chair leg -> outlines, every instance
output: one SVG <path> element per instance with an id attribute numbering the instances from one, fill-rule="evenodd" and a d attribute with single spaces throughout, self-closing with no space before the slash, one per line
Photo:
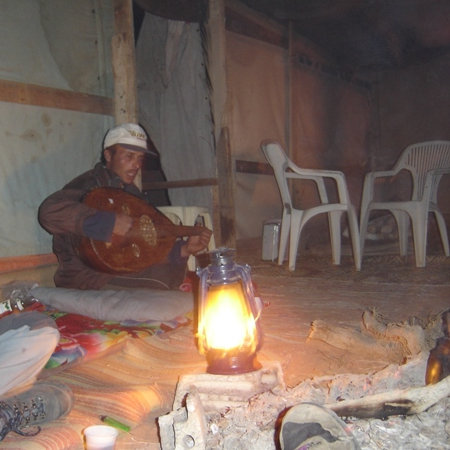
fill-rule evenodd
<path id="1" fill-rule="evenodd" d="M 361 263 L 362 257 L 360 245 L 360 237 L 358 227 L 358 223 L 356 214 L 354 208 L 350 206 L 347 212 L 349 227 L 350 235 L 352 243 L 353 254 L 355 266 L 357 271 L 361 271 Z"/>
<path id="2" fill-rule="evenodd" d="M 293 271 L 295 270 L 298 248 L 299 244 L 302 225 L 302 214 L 291 215 L 290 243 L 289 244 L 289 270 Z"/>
<path id="3" fill-rule="evenodd" d="M 367 231 L 368 222 L 370 215 L 370 211 L 369 209 L 361 213 L 359 236 L 360 244 L 359 242 L 360 261 L 359 265 L 361 268 L 362 262 L 362 260 L 364 252 L 366 235 Z"/>
<path id="4" fill-rule="evenodd" d="M 340 224 L 342 213 L 342 211 L 333 211 L 328 213 L 330 234 L 332 254 L 333 264 L 338 265 L 340 264 L 341 256 L 341 234 L 340 230 L 341 228 Z"/>
<path id="5" fill-rule="evenodd" d="M 391 211 L 396 221 L 397 225 L 398 232 L 399 238 L 399 248 L 401 256 L 406 256 L 408 251 L 408 243 L 409 227 L 409 223 L 410 219 L 408 214 L 404 211 Z"/>
<path id="6" fill-rule="evenodd" d="M 290 231 L 291 225 L 291 215 L 283 212 L 280 235 L 279 249 L 278 260 L 278 265 L 282 265 L 285 259 L 286 252 L 288 239 Z"/>
<path id="7" fill-rule="evenodd" d="M 427 229 L 428 223 L 426 213 L 425 216 L 422 213 L 417 219 L 412 221 L 413 236 L 414 242 L 414 249 L 415 253 L 416 267 L 426 267 L 426 258 L 427 236 Z"/>
<path id="8" fill-rule="evenodd" d="M 442 244 L 444 251 L 445 256 L 450 256 L 449 240 L 448 237 L 447 229 L 445 221 L 442 215 L 439 211 L 434 211 L 435 216 L 440 234 Z"/>

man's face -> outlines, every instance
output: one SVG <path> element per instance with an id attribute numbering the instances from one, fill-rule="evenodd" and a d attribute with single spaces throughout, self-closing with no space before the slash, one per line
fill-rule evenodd
<path id="1" fill-rule="evenodd" d="M 130 150 L 119 145 L 116 145 L 105 150 L 104 153 L 107 168 L 119 176 L 124 183 L 129 184 L 133 182 L 139 170 L 143 164 L 145 156 L 143 152 Z"/>

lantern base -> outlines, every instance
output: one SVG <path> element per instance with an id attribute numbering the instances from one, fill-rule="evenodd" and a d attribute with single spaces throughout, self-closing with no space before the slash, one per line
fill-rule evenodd
<path id="1" fill-rule="evenodd" d="M 208 364 L 207 371 L 209 374 L 225 375 L 241 374 L 259 370 L 262 366 L 257 359 L 255 352 L 254 354 L 223 355 L 222 351 L 220 352 L 212 350 L 208 352 L 206 359 Z"/>

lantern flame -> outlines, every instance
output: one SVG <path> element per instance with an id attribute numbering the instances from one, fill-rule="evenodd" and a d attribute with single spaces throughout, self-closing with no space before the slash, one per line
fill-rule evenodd
<path id="1" fill-rule="evenodd" d="M 252 313 L 249 309 L 243 293 L 242 284 L 240 282 L 225 285 L 213 286 L 209 289 L 204 310 L 201 315 L 198 330 L 199 346 L 200 350 L 204 353 L 211 349 L 221 350 L 240 349 L 245 348 L 246 351 L 254 352 L 256 348 L 256 329 L 255 320 Z"/>

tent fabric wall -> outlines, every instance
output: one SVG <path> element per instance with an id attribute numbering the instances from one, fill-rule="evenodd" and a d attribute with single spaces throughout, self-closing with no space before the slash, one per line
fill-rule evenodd
<path id="1" fill-rule="evenodd" d="M 207 81 L 201 34 L 198 24 L 167 20 L 146 13 L 139 35 L 136 51 L 139 109 L 140 121 L 149 133 L 161 156 L 161 164 L 167 179 L 171 181 L 215 177 L 215 147 Z M 182 206 L 191 205 L 212 207 L 211 189 L 207 187 L 169 189 L 169 196 L 172 204 Z"/>
<path id="2" fill-rule="evenodd" d="M 379 125 L 377 136 L 378 145 L 373 157 L 373 163 L 370 170 L 384 170 L 392 167 L 404 148 L 413 143 L 431 140 L 450 140 L 450 128 L 448 124 L 450 113 L 450 86 L 448 82 L 450 70 L 450 59 L 447 54 L 438 58 L 433 59 L 422 65 L 416 65 L 400 71 L 387 71 L 378 74 L 377 84 L 378 88 L 377 94 L 379 101 Z M 441 180 L 438 197 L 438 202 L 443 213 L 448 217 L 447 221 L 450 225 L 450 202 L 448 198 L 450 191 L 450 176 L 446 176 Z M 403 195 L 407 195 L 409 191 L 409 182 L 401 188 Z M 391 191 L 390 195 L 398 197 L 400 191 Z"/>
<path id="3" fill-rule="evenodd" d="M 51 252 L 51 238 L 38 224 L 37 211 L 40 204 L 47 195 L 60 188 L 72 178 L 91 167 L 99 159 L 104 132 L 114 123 L 110 116 L 0 101 L 0 194 L 0 257 L 18 256 Z M 110 43 L 113 26 L 112 2 L 106 0 L 79 0 L 75 3 L 52 0 L 3 0 L 0 18 L 0 79 L 29 84 L 113 97 L 110 51 L 106 51 L 106 43 Z"/>
<path id="4" fill-rule="evenodd" d="M 76 2 L 62 2 L 58 0 L 2 0 L 2 7 L 0 34 L 1 41 L 0 79 L 22 82 L 92 94 L 112 96 L 113 83 L 110 42 L 113 28 L 113 14 L 111 0 L 80 0 Z"/>
<path id="5" fill-rule="evenodd" d="M 259 147 L 263 139 L 276 139 L 285 145 L 286 102 L 285 85 L 286 55 L 284 49 L 250 38 L 228 32 L 226 36 L 226 65 L 228 92 L 226 115 L 230 130 L 230 144 L 233 158 L 265 162 L 264 157 Z M 258 175 L 237 173 L 235 188 L 236 232 L 238 239 L 261 236 L 263 220 L 281 217 L 281 206 L 278 191 L 273 177 Z"/>
<path id="6" fill-rule="evenodd" d="M 223 117 L 214 118 L 229 129 L 230 145 L 233 161 L 237 159 L 265 162 L 259 146 L 263 139 L 276 139 L 287 147 L 289 124 L 291 135 L 293 158 L 312 167 L 338 168 L 348 173 L 354 201 L 358 206 L 365 155 L 366 140 L 370 119 L 367 93 L 344 81 L 293 65 L 292 70 L 292 85 L 288 87 L 288 49 L 230 31 L 226 31 L 226 104 Z M 209 99 L 210 92 L 205 77 L 202 37 L 198 25 L 162 19 L 146 13 L 139 35 L 136 49 L 139 107 L 139 117 L 160 152 L 162 166 L 168 181 L 215 176 L 215 146 Z M 236 238 L 241 239 L 261 236 L 263 222 L 268 219 L 279 218 L 281 214 L 281 204 L 277 187 L 273 176 L 235 173 L 233 181 L 236 224 Z M 209 188 L 170 189 L 171 204 L 210 206 Z M 297 37 L 294 48 L 296 53 L 326 62 L 310 43 Z M 288 117 L 288 94 L 292 103 L 292 118 Z"/>
<path id="7" fill-rule="evenodd" d="M 292 159 L 303 167 L 322 169 L 340 170 L 345 173 L 351 199 L 355 207 L 359 208 L 364 175 L 367 167 L 369 131 L 371 127 L 371 114 L 370 91 L 342 80 L 335 76 L 325 74 L 320 71 L 294 64 L 292 88 Z M 317 195 L 307 188 L 301 192 L 297 192 L 297 200 L 301 206 L 307 207 L 317 200 Z"/>
<path id="8" fill-rule="evenodd" d="M 9 80 L 67 89 L 69 85 L 62 75 L 55 61 L 50 52 L 48 43 L 40 21 L 40 11 L 39 2 L 35 0 L 4 0 L 1 5 L 2 11 L 0 18 L 1 23 L 0 30 L 1 53 L 0 64 L 0 78 Z"/>
<path id="9" fill-rule="evenodd" d="M 111 62 L 111 38 L 114 24 L 112 4 L 112 0 L 85 0 L 73 2 L 66 2 L 58 0 L 40 0 L 40 19 L 51 54 L 70 89 L 79 92 L 108 96 L 112 97 L 113 89 L 113 78 Z"/>
<path id="10" fill-rule="evenodd" d="M 258 145 L 265 139 L 278 139 L 289 154 L 286 131 L 290 129 L 291 156 L 294 161 L 306 167 L 342 170 L 346 175 L 353 202 L 358 208 L 366 162 L 367 140 L 371 118 L 368 92 L 336 77 L 326 75 L 318 70 L 307 69 L 293 63 L 291 69 L 291 86 L 288 85 L 288 50 L 230 32 L 227 35 L 227 46 L 228 120 L 233 158 L 256 161 L 265 161 Z M 281 217 L 281 203 L 276 185 L 273 177 L 237 173 L 235 195 L 237 232 L 237 238 L 252 238 L 261 236 L 263 221 Z M 314 61 L 323 62 L 323 58 L 312 50 L 309 44 L 297 38 L 294 44 L 295 53 L 307 53 Z M 309 185 L 296 191 L 297 202 L 301 196 L 302 206 L 307 206 L 314 201 L 315 193 Z M 289 94 L 291 105 L 291 118 L 287 112 L 287 100 Z"/>
<path id="11" fill-rule="evenodd" d="M 0 214 L 2 218 L 0 225 L 0 257 L 47 253 L 51 253 L 51 237 L 38 225 L 37 212 L 39 205 L 46 196 L 60 188 L 72 178 L 93 166 L 99 159 L 104 130 L 108 120 L 103 116 L 91 114 L 87 119 L 86 114 L 31 106 L 0 103 L 0 121 L 4 136 L 0 144 Z"/>

